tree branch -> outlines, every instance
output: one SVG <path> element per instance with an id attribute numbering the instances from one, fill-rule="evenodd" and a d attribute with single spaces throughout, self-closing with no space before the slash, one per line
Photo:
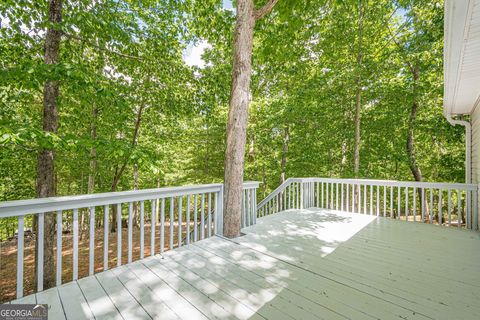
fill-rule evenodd
<path id="1" fill-rule="evenodd" d="M 268 0 L 268 1 L 264 6 L 259 9 L 254 10 L 254 16 L 255 20 L 259 20 L 263 18 L 266 15 L 271 12 L 275 5 L 277 4 L 278 0 Z"/>

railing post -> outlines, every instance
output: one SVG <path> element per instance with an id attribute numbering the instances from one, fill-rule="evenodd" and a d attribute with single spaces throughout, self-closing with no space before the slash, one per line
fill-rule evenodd
<path id="1" fill-rule="evenodd" d="M 257 212 L 256 191 L 259 185 L 259 182 L 244 182 L 243 186 L 242 195 L 241 220 L 241 228 L 248 227 L 256 223 Z M 274 208 L 275 212 L 283 211 L 282 210 L 280 201 L 281 197 L 279 193 L 277 196 L 273 198 L 274 202 Z"/>
<path id="2" fill-rule="evenodd" d="M 223 236 L 223 218 L 224 198 L 224 185 L 222 184 L 218 193 L 218 207 L 216 208 L 215 217 L 215 223 L 216 225 L 215 230 L 215 234 L 221 236 Z"/>

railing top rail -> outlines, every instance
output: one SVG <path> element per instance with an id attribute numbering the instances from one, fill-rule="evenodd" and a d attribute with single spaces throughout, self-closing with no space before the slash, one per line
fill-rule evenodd
<path id="1" fill-rule="evenodd" d="M 295 178 L 288 178 L 287 180 L 278 187 L 265 198 L 257 204 L 257 209 L 259 209 L 263 206 L 281 191 L 287 187 L 285 186 L 287 186 L 293 182 L 300 182 L 301 179 Z"/>
<path id="2" fill-rule="evenodd" d="M 325 182 L 342 183 L 359 184 L 363 184 L 381 186 L 389 186 L 412 187 L 425 188 L 448 189 L 474 190 L 478 190 L 478 184 L 454 183 L 423 182 L 409 181 L 383 180 L 369 179 L 329 178 L 320 178 L 310 177 L 308 178 L 291 178 L 291 182 Z"/>
<path id="3" fill-rule="evenodd" d="M 245 181 L 243 184 L 243 188 L 246 189 L 251 189 L 258 188 L 260 186 L 260 182 L 256 181 Z"/>
<path id="4" fill-rule="evenodd" d="M 476 184 L 454 183 L 423 182 L 409 181 L 383 180 L 369 179 L 334 178 L 306 177 L 304 178 L 289 178 L 265 198 L 259 202 L 257 208 L 261 208 L 290 184 L 293 183 L 318 182 L 354 184 L 394 187 L 410 187 L 430 189 L 429 188 L 435 189 L 456 190 L 478 191 L 479 186 Z"/>
<path id="5" fill-rule="evenodd" d="M 129 202 L 134 201 L 150 200 L 160 198 L 200 193 L 217 192 L 221 190 L 223 184 L 205 184 L 203 185 L 197 185 L 149 189 L 129 191 L 112 192 L 72 196 L 67 196 L 10 201 L 0 202 L 0 218 L 37 213 L 47 212 L 105 205 Z"/>
<path id="6" fill-rule="evenodd" d="M 156 199 L 201 193 L 219 192 L 224 184 L 218 183 L 213 184 L 208 184 L 159 188 L 129 191 L 111 192 L 92 194 L 73 196 L 67 196 L 21 200 L 0 202 L 0 218 L 47 212 L 57 211 L 114 204 Z M 243 185 L 243 189 L 249 189 L 258 188 L 260 183 L 255 181 L 246 181 Z"/>

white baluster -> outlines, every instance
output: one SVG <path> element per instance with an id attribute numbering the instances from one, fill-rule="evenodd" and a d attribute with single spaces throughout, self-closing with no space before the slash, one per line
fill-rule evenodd
<path id="1" fill-rule="evenodd" d="M 349 212 L 350 210 L 350 184 L 347 183 L 346 186 L 346 211 Z"/>
<path id="2" fill-rule="evenodd" d="M 165 198 L 162 198 L 161 201 L 161 205 L 160 216 L 161 214 L 160 221 L 160 253 L 162 254 L 164 253 L 165 243 Z"/>
<path id="3" fill-rule="evenodd" d="M 448 189 L 447 199 L 448 213 L 448 225 L 450 228 L 451 224 L 451 189 Z"/>
<path id="4" fill-rule="evenodd" d="M 393 218 L 393 209 L 394 203 L 393 198 L 394 186 L 391 186 L 390 189 L 390 218 Z"/>
<path id="5" fill-rule="evenodd" d="M 426 207 L 425 198 L 425 188 L 422 187 L 421 190 L 421 200 L 422 204 L 421 217 L 421 222 L 424 223 L 425 219 L 425 205 Z"/>
<path id="6" fill-rule="evenodd" d="M 201 199 L 201 218 L 200 225 L 201 231 L 200 229 L 200 234 L 202 241 L 205 237 L 205 223 L 204 225 L 205 219 L 205 194 L 202 194 Z"/>
<path id="7" fill-rule="evenodd" d="M 429 223 L 432 224 L 433 222 L 433 190 L 434 189 L 430 188 L 430 212 Z"/>
<path id="8" fill-rule="evenodd" d="M 406 221 L 408 221 L 409 213 L 409 189 L 407 186 L 405 189 L 405 215 Z"/>
<path id="9" fill-rule="evenodd" d="M 387 196 L 386 198 L 387 192 L 387 188 L 386 184 L 383 188 L 384 192 L 384 196 L 383 205 L 384 205 L 383 212 L 383 217 L 386 217 L 387 207 Z"/>
<path id="10" fill-rule="evenodd" d="M 127 259 L 128 263 L 131 263 L 132 261 L 133 241 L 132 242 L 133 236 L 133 202 L 129 202 L 128 213 L 128 224 L 127 228 L 128 233 L 127 234 L 128 244 Z"/>
<path id="11" fill-rule="evenodd" d="M 197 217 L 198 205 L 198 195 L 195 195 L 194 198 L 194 216 L 193 221 L 194 219 L 194 225 L 193 229 L 194 233 L 194 241 L 197 241 L 198 239 L 197 227 L 198 223 Z"/>
<path id="12" fill-rule="evenodd" d="M 104 267 L 104 271 L 105 271 L 109 268 L 108 261 L 109 241 L 109 206 L 105 204 L 104 209 L 104 263 L 103 261 Z"/>
<path id="13" fill-rule="evenodd" d="M 441 189 L 439 189 L 438 212 L 439 225 L 442 225 L 443 221 L 443 198 L 442 200 L 443 194 L 443 190 Z"/>
<path id="14" fill-rule="evenodd" d="M 369 211 L 370 215 L 373 215 L 373 185 L 369 185 L 370 193 L 370 209 Z"/>
<path id="15" fill-rule="evenodd" d="M 335 197 L 335 209 L 338 210 L 339 210 L 339 184 L 337 183 L 335 183 L 336 188 Z"/>
<path id="16" fill-rule="evenodd" d="M 186 244 L 188 245 L 190 242 L 190 204 L 191 196 L 189 195 L 187 195 L 187 199 L 186 214 Z M 215 195 L 216 197 L 216 194 Z M 216 208 L 217 210 L 217 207 Z"/>
<path id="17" fill-rule="evenodd" d="M 18 217 L 18 228 L 17 251 L 17 267 L 16 282 L 17 280 L 16 287 L 16 295 L 17 299 L 23 297 L 23 289 L 24 257 L 24 215 Z"/>
<path id="18" fill-rule="evenodd" d="M 117 266 L 121 266 L 122 262 L 122 228 L 121 221 L 122 215 L 121 217 L 122 211 L 122 206 L 120 202 L 118 205 L 117 203 Z"/>
<path id="19" fill-rule="evenodd" d="M 78 217 L 78 209 L 74 209 L 73 212 L 73 279 L 74 281 L 78 279 L 78 253 L 79 255 L 78 246 L 78 236 L 79 232 Z M 38 291 L 43 291 L 39 289 Z M 42 246 L 43 247 L 43 243 Z M 42 249 L 43 252 L 43 248 Z"/>
<path id="20" fill-rule="evenodd" d="M 321 182 L 321 208 L 325 208 L 324 203 L 324 184 L 325 183 Z"/>
<path id="21" fill-rule="evenodd" d="M 459 189 L 457 189 L 457 225 L 459 229 L 461 226 L 462 219 L 461 206 L 461 190 Z"/>
<path id="22" fill-rule="evenodd" d="M 182 216 L 183 196 L 179 196 L 178 199 L 178 247 L 181 247 L 182 245 Z"/>
<path id="23" fill-rule="evenodd" d="M 169 214 L 170 219 L 169 224 L 170 222 L 169 235 L 169 250 L 171 250 L 173 249 L 174 231 L 174 197 L 170 197 L 170 216 Z"/>
<path id="24" fill-rule="evenodd" d="M 62 282 L 62 229 L 63 227 L 62 210 L 58 210 L 56 214 L 57 235 L 56 244 L 56 286 L 60 286 Z M 20 236 L 19 234 L 19 238 L 20 240 Z M 23 225 L 22 228 L 23 229 Z"/>
<path id="25" fill-rule="evenodd" d="M 397 189 L 397 219 L 400 219 L 401 213 L 401 189 L 400 185 Z"/>
<path id="26" fill-rule="evenodd" d="M 208 237 L 211 237 L 212 235 L 212 212 L 213 214 L 211 199 L 211 193 L 208 193 L 208 213 L 207 211 L 208 217 L 208 226 L 207 224 L 208 232 Z"/>
<path id="27" fill-rule="evenodd" d="M 145 225 L 144 220 L 144 201 L 140 201 L 140 259 L 143 259 L 144 257 L 144 231 Z"/>
<path id="28" fill-rule="evenodd" d="M 413 221 L 416 222 L 416 212 L 417 214 L 416 207 L 416 197 L 417 189 L 415 186 L 413 189 Z"/>
<path id="29" fill-rule="evenodd" d="M 364 214 L 367 214 L 367 186 L 365 183 L 364 188 Z"/>
<path id="30" fill-rule="evenodd" d="M 156 212 L 156 200 L 151 200 L 151 216 L 150 214 L 151 219 L 151 223 L 150 248 L 150 255 L 153 256 L 155 255 L 155 248 L 156 228 L 156 223 L 157 219 Z M 162 229 L 160 231 L 162 234 L 163 230 L 163 224 L 159 227 Z M 164 200 L 163 198 L 162 201 Z"/>
<path id="31" fill-rule="evenodd" d="M 89 274 L 90 276 L 94 274 L 94 251 L 95 233 L 94 235 L 95 229 L 95 207 L 91 207 L 89 210 L 90 225 L 89 228 Z"/>

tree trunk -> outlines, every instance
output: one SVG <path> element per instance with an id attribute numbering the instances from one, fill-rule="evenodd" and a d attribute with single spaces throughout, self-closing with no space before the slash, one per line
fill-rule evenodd
<path id="1" fill-rule="evenodd" d="M 117 165 L 111 186 L 111 193 L 116 191 L 121 178 L 122 177 L 128 163 L 130 155 L 127 155 L 120 167 Z M 132 147 L 136 147 L 140 130 L 140 126 L 144 109 L 143 105 L 137 109 L 137 115 L 134 126 L 134 131 L 132 141 Z M 116 206 L 113 206 L 112 211 L 112 222 L 110 226 L 110 231 L 115 233 L 117 221 L 116 216 L 117 215 Z"/>
<path id="2" fill-rule="evenodd" d="M 48 8 L 48 19 L 50 26 L 47 30 L 45 42 L 44 63 L 47 65 L 56 65 L 59 61 L 59 56 L 61 36 L 61 32 L 58 26 L 62 19 L 62 0 L 50 0 Z M 50 197 L 55 195 L 54 149 L 40 149 L 37 160 L 37 170 L 36 193 L 38 198 Z M 54 256 L 55 234 L 55 213 L 46 213 L 44 223 L 44 258 L 43 273 L 44 277 L 43 281 L 45 289 L 55 286 L 55 265 Z M 57 133 L 58 125 L 58 113 L 57 106 L 59 94 L 59 82 L 52 80 L 46 80 L 44 85 L 43 100 L 43 131 L 47 133 Z M 37 239 L 35 251 L 38 260 L 38 239 Z M 37 264 L 35 264 L 35 272 L 38 276 Z"/>
<path id="3" fill-rule="evenodd" d="M 413 96 L 408 123 L 408 128 L 406 148 L 409 161 L 409 167 L 412 174 L 415 180 L 419 182 L 423 181 L 423 176 L 416 159 L 415 142 L 414 138 L 415 132 L 417 115 L 419 106 L 417 99 L 417 92 L 419 77 L 419 66 L 418 64 L 414 66 L 409 62 L 408 64 L 412 73 L 413 81 Z M 421 200 L 421 195 L 422 194 L 418 193 L 418 200 L 425 208 L 425 216 L 427 219 L 430 215 L 430 211 L 434 208 L 430 208 L 427 198 L 423 204 Z"/>
<path id="4" fill-rule="evenodd" d="M 359 175 L 360 165 L 360 158 L 361 136 L 361 120 L 362 86 L 362 77 L 361 77 L 363 58 L 363 21 L 364 9 L 361 1 L 359 1 L 359 8 L 358 31 L 358 50 L 356 59 L 357 65 L 356 89 L 356 93 L 355 124 L 355 134 L 354 157 L 354 173 L 356 179 Z"/>
<path id="5" fill-rule="evenodd" d="M 225 182 L 224 205 L 224 236 L 231 238 L 240 236 L 240 225 L 242 192 L 245 146 L 246 148 L 246 132 L 248 121 L 249 90 L 251 77 L 251 65 L 253 38 L 255 22 L 254 13 L 254 5 L 252 0 L 237 0 L 237 12 L 235 33 L 234 40 L 234 49 L 232 83 L 228 117 L 227 132 L 227 142 L 225 158 Z"/>
<path id="6" fill-rule="evenodd" d="M 416 94 L 419 77 L 419 70 L 418 65 L 412 68 L 413 78 L 413 97 L 408 124 L 408 128 L 407 143 L 406 147 L 409 160 L 409 167 L 413 176 L 416 181 L 423 181 L 423 177 L 420 169 L 417 164 L 416 157 L 414 139 L 414 133 L 416 125 L 416 121 L 418 109 L 418 104 Z"/>
<path id="7" fill-rule="evenodd" d="M 342 156 L 341 160 L 340 177 L 343 177 L 344 175 L 345 169 L 347 165 L 347 141 L 345 140 L 343 140 L 341 150 L 341 154 Z"/>
<path id="8" fill-rule="evenodd" d="M 272 10 L 278 0 L 270 0 L 261 8 L 255 11 L 253 0 L 237 0 L 236 5 L 236 23 L 234 39 L 234 51 L 233 56 L 232 79 L 227 128 L 227 136 L 225 156 L 224 206 L 224 236 L 231 238 L 240 236 L 241 203 L 244 168 L 244 158 L 246 146 L 246 133 L 248 120 L 249 89 L 251 80 L 252 54 L 254 28 L 256 20 L 261 19 Z"/>
<path id="9" fill-rule="evenodd" d="M 255 161 L 255 136 L 252 136 L 250 140 L 249 151 L 248 150 L 249 161 L 252 163 L 256 162 Z"/>
<path id="10" fill-rule="evenodd" d="M 360 131 L 361 127 L 361 86 L 360 82 L 361 80 L 359 75 L 357 78 L 356 103 L 355 118 L 355 134 L 354 157 L 354 172 L 355 178 L 359 178 L 360 160 L 360 153 L 361 135 Z"/>
<path id="11" fill-rule="evenodd" d="M 289 143 L 289 127 L 287 124 L 284 129 L 283 149 L 282 150 L 281 169 L 280 184 L 284 183 L 286 179 L 286 169 L 288 153 Z"/>
<path id="12" fill-rule="evenodd" d="M 359 177 L 360 167 L 360 159 L 361 137 L 361 115 L 362 93 L 362 79 L 361 72 L 362 74 L 363 52 L 363 16 L 364 12 L 362 2 L 362 0 L 359 1 L 358 33 L 358 49 L 356 58 L 357 68 L 356 86 L 355 107 L 355 130 L 354 153 L 354 177 L 357 178 Z M 357 189 L 354 193 L 355 205 L 358 209 L 359 203 L 359 194 Z"/>
<path id="13" fill-rule="evenodd" d="M 95 145 L 93 145 L 90 150 L 90 156 L 89 171 L 87 189 L 87 193 L 90 194 L 94 193 L 95 189 L 95 179 L 97 167 L 97 153 Z M 92 143 L 95 143 L 97 136 L 97 123 L 98 109 L 95 103 L 92 108 L 91 136 Z M 89 215 L 93 213 L 91 211 L 89 208 Z M 84 229 L 82 229 L 82 236 L 84 232 Z"/>

